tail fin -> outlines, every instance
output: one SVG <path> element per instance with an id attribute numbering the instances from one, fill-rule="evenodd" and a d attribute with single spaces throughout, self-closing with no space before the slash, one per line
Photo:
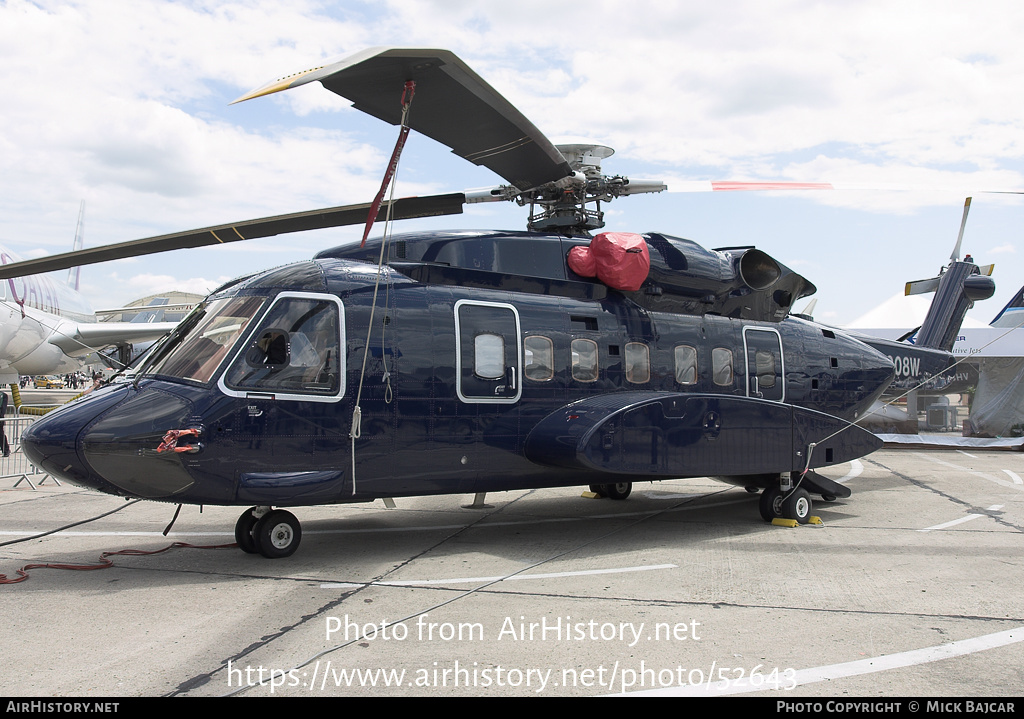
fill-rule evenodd
<path id="1" fill-rule="evenodd" d="M 989 326 L 996 327 L 1016 328 L 1024 324 L 1024 287 L 1022 287 L 992 321 Z"/>
<path id="2" fill-rule="evenodd" d="M 959 235 L 951 257 L 951 263 L 941 270 L 939 276 L 930 279 L 907 283 L 906 295 L 934 291 L 935 295 L 923 324 L 917 333 L 915 344 L 920 346 L 939 349 L 951 352 L 966 313 L 972 307 L 974 302 L 991 297 L 995 290 L 995 284 L 991 278 L 992 266 L 978 267 L 969 254 L 961 262 L 959 254 L 971 198 L 966 199 Z"/>
<path id="3" fill-rule="evenodd" d="M 80 205 L 80 209 L 73 246 L 73 251 L 78 251 L 82 249 L 84 240 L 84 211 L 85 203 L 83 199 Z M 80 273 L 81 267 L 72 267 L 69 271 L 67 283 L 74 291 L 79 291 L 80 287 Z"/>
<path id="4" fill-rule="evenodd" d="M 972 307 L 974 302 L 991 297 L 995 290 L 995 285 L 991 277 L 981 274 L 979 268 L 971 261 L 956 261 L 951 263 L 939 277 L 935 295 L 923 324 L 917 334 L 916 345 L 940 349 L 948 352 L 952 350 L 967 311 Z"/>

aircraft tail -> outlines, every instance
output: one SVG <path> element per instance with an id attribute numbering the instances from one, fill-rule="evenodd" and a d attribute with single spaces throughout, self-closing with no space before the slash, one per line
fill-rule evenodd
<path id="1" fill-rule="evenodd" d="M 925 319 L 916 336 L 915 343 L 919 346 L 938 349 L 951 352 L 967 311 L 972 307 L 974 302 L 991 297 L 995 290 L 995 284 L 991 277 L 993 266 L 978 267 L 969 254 L 961 261 L 959 255 L 971 199 L 966 199 L 959 235 L 948 265 L 934 278 L 907 283 L 905 293 L 909 295 L 933 291 L 935 295 Z"/>
<path id="2" fill-rule="evenodd" d="M 992 321 L 989 326 L 996 327 L 1016 328 L 1024 324 L 1024 287 L 1022 287 Z"/>
<path id="3" fill-rule="evenodd" d="M 73 251 L 78 251 L 82 249 L 84 240 L 84 209 L 85 203 L 83 199 L 80 205 L 80 209 L 73 246 Z M 81 266 L 70 268 L 67 282 L 68 286 L 77 292 L 80 288 L 80 276 Z"/>
<path id="4" fill-rule="evenodd" d="M 968 255 L 968 261 L 953 261 L 938 278 L 935 294 L 927 315 L 916 336 L 915 345 L 951 351 L 959 333 L 960 328 L 967 311 L 972 307 L 974 302 L 991 297 L 995 290 L 995 284 L 991 277 L 981 274 L 979 267 L 973 263 Z M 914 294 L 910 289 L 909 284 L 907 294 Z"/>

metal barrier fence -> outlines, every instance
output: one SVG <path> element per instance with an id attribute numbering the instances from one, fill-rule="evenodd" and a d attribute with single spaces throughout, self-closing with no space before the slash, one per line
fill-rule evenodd
<path id="1" fill-rule="evenodd" d="M 14 480 L 12 486 L 16 487 L 25 481 L 34 489 L 48 478 L 60 486 L 58 480 L 32 465 L 21 451 L 21 436 L 24 431 L 37 417 L 31 416 L 8 416 L 0 420 L 9 445 L 10 455 L 0 457 L 0 480 Z"/>

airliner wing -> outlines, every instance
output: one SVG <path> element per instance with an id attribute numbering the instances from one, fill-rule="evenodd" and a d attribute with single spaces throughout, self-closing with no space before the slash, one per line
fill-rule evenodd
<path id="1" fill-rule="evenodd" d="M 169 332 L 176 326 L 178 322 L 146 323 L 116 322 L 103 322 L 99 323 L 85 323 L 62 325 L 61 329 L 49 338 L 49 343 L 56 346 L 69 356 L 74 357 L 84 355 L 107 346 L 129 344 L 156 340 Z"/>

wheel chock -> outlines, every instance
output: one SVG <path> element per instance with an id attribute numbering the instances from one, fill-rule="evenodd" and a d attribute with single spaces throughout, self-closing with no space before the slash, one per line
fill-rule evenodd
<path id="1" fill-rule="evenodd" d="M 799 526 L 799 522 L 797 520 L 782 518 L 774 518 L 771 523 L 777 526 L 781 526 L 793 528 Z M 806 523 L 808 524 L 825 526 L 820 517 L 816 516 L 811 516 Z"/>
<path id="2" fill-rule="evenodd" d="M 588 490 L 582 492 L 581 497 L 586 498 L 595 499 L 599 499 L 603 496 L 599 494 Z"/>

